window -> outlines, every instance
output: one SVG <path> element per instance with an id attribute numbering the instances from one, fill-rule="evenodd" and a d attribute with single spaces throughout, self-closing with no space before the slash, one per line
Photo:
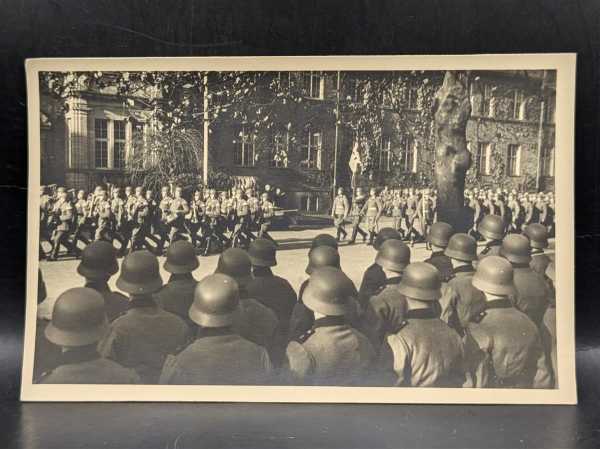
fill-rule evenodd
<path id="1" fill-rule="evenodd" d="M 416 160 L 415 155 L 416 151 L 416 147 L 413 140 L 412 136 L 405 136 L 403 140 L 400 155 L 400 167 L 403 172 L 415 172 L 416 170 L 415 164 Z"/>
<path id="2" fill-rule="evenodd" d="M 122 120 L 113 122 L 114 132 L 114 168 L 121 169 L 125 168 L 125 157 L 126 155 L 125 150 L 126 140 L 125 121 Z"/>
<path id="3" fill-rule="evenodd" d="M 240 129 L 237 139 L 234 142 L 234 164 L 241 166 L 254 166 L 255 160 L 255 136 L 251 132 L 247 125 L 243 125 Z"/>
<path id="4" fill-rule="evenodd" d="M 515 90 L 512 94 L 511 102 L 512 104 L 512 118 L 518 120 L 524 120 L 523 114 L 524 110 L 522 107 L 524 101 L 524 97 L 523 93 L 519 90 Z"/>
<path id="5" fill-rule="evenodd" d="M 485 142 L 477 142 L 477 149 L 476 160 L 478 172 L 481 175 L 489 175 L 491 171 L 491 160 L 492 144 Z"/>
<path id="6" fill-rule="evenodd" d="M 351 102 L 356 103 L 362 102 L 364 97 L 363 88 L 363 82 L 358 79 L 351 79 L 347 82 L 346 91 L 346 100 Z"/>
<path id="7" fill-rule="evenodd" d="M 322 170 L 322 132 L 309 129 L 304 136 L 301 145 L 301 164 L 307 168 Z"/>
<path id="8" fill-rule="evenodd" d="M 481 106 L 481 115 L 487 117 L 494 117 L 495 102 L 493 98 L 493 94 L 494 90 L 491 84 L 486 83 L 483 87 L 483 92 Z"/>
<path id="9" fill-rule="evenodd" d="M 387 136 L 382 136 L 380 140 L 379 157 L 379 170 L 389 172 L 391 169 L 391 139 Z"/>
<path id="10" fill-rule="evenodd" d="M 319 195 L 309 194 L 300 198 L 300 210 L 307 212 L 319 212 Z"/>
<path id="11" fill-rule="evenodd" d="M 289 140 L 289 133 L 286 131 L 277 133 L 273 137 L 273 144 L 272 148 L 271 157 L 269 161 L 269 165 L 274 168 L 283 168 L 287 167 L 288 162 Z"/>
<path id="12" fill-rule="evenodd" d="M 410 86 L 407 91 L 407 96 L 406 100 L 407 108 L 410 109 L 417 109 L 418 89 L 414 86 Z"/>
<path id="13" fill-rule="evenodd" d="M 542 147 L 541 158 L 540 156 L 541 162 L 541 166 L 540 168 L 541 172 L 541 176 L 549 177 L 553 177 L 554 168 L 553 164 L 554 160 L 554 149 L 550 147 Z"/>
<path id="14" fill-rule="evenodd" d="M 323 99 L 324 97 L 323 93 L 324 79 L 320 72 L 301 72 L 301 89 L 304 95 L 313 98 Z"/>
<path id="15" fill-rule="evenodd" d="M 520 176 L 520 156 L 521 150 L 519 145 L 513 144 L 508 145 L 507 159 L 507 163 L 506 168 L 508 176 Z"/>
<path id="16" fill-rule="evenodd" d="M 94 149 L 95 167 L 98 168 L 108 168 L 108 121 L 105 119 L 95 119 L 95 126 L 94 130 L 95 136 L 95 144 Z"/>

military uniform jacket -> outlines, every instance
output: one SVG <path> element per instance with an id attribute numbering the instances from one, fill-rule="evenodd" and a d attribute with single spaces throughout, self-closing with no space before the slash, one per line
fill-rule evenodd
<path id="1" fill-rule="evenodd" d="M 160 384 L 191 385 L 246 385 L 267 384 L 271 378 L 272 368 L 269 356 L 264 348 L 247 340 L 228 329 L 222 328 L 213 329 L 207 328 L 200 330 L 198 338 L 178 355 L 169 357 L 165 363 L 160 379 Z"/>
<path id="2" fill-rule="evenodd" d="M 405 200 L 401 198 L 394 198 L 392 201 L 392 216 L 395 217 L 403 217 L 406 213 L 406 209 L 407 205 Z"/>
<path id="3" fill-rule="evenodd" d="M 136 384 L 140 382 L 140 378 L 134 370 L 128 369 L 111 360 L 105 358 L 101 358 L 93 346 L 75 349 L 61 355 L 62 364 L 44 375 L 39 383 L 50 384 Z"/>
<path id="4" fill-rule="evenodd" d="M 514 299 L 514 306 L 528 316 L 538 327 L 541 323 L 548 304 L 549 292 L 544 278 L 539 274 L 534 271 L 527 265 L 523 266 L 517 265 L 513 265 L 514 271 L 514 284 L 517 291 L 517 295 Z"/>
<path id="5" fill-rule="evenodd" d="M 137 197 L 134 195 L 128 195 L 130 196 L 126 197 L 125 204 L 125 208 L 127 215 L 127 220 L 130 221 L 134 218 L 132 213 L 133 211 L 132 210 L 134 206 L 137 201 Z"/>
<path id="6" fill-rule="evenodd" d="M 91 282 L 86 282 L 85 287 L 93 289 L 100 293 L 104 299 L 105 303 L 105 311 L 109 322 L 111 322 L 126 312 L 129 308 L 129 301 L 127 297 L 118 292 L 111 291 L 106 283 L 102 284 Z"/>
<path id="7" fill-rule="evenodd" d="M 417 195 L 412 195 L 408 197 L 407 202 L 407 214 L 409 217 L 413 217 L 417 212 L 417 206 L 419 202 L 419 199 Z"/>
<path id="8" fill-rule="evenodd" d="M 249 197 L 247 201 L 250 212 L 251 215 L 255 215 L 259 212 L 260 206 L 260 200 L 256 197 Z"/>
<path id="9" fill-rule="evenodd" d="M 194 299 L 194 293 L 197 283 L 190 273 L 190 276 L 178 275 L 172 275 L 168 282 L 158 292 L 154 294 L 154 299 L 161 308 L 178 316 L 188 323 L 194 330 L 196 326 L 189 318 L 189 311 Z"/>
<path id="10" fill-rule="evenodd" d="M 366 216 L 368 218 L 375 219 L 375 220 L 379 218 L 383 211 L 382 205 L 379 199 L 374 197 L 369 197 L 365 202 L 364 206 L 362 207 L 361 214 Z"/>
<path id="11" fill-rule="evenodd" d="M 74 222 L 81 226 L 85 221 L 88 211 L 88 201 L 84 199 L 78 199 L 74 206 L 75 215 Z"/>
<path id="12" fill-rule="evenodd" d="M 120 198 L 113 198 L 110 203 L 112 212 L 113 212 L 116 226 L 119 227 L 123 224 L 125 215 L 125 202 Z"/>
<path id="13" fill-rule="evenodd" d="M 351 215 L 355 217 L 359 217 L 364 206 L 367 198 L 365 195 L 362 195 L 354 197 L 351 211 Z"/>
<path id="14" fill-rule="evenodd" d="M 214 218 L 219 216 L 220 212 L 220 204 L 218 199 L 214 198 L 207 200 L 206 207 L 206 212 L 209 217 Z"/>
<path id="15" fill-rule="evenodd" d="M 342 386 L 363 385 L 375 358 L 374 350 L 366 337 L 357 330 L 345 323 L 343 318 L 337 317 L 327 317 L 316 320 L 309 332 L 288 344 L 286 352 L 286 363 L 292 382 L 303 385 L 331 385 Z"/>
<path id="16" fill-rule="evenodd" d="M 425 262 L 430 264 L 437 268 L 441 275 L 442 281 L 443 283 L 447 283 L 453 276 L 454 269 L 451 262 L 449 257 L 445 255 L 443 251 L 432 252 L 431 256 L 425 261 Z"/>
<path id="17" fill-rule="evenodd" d="M 446 287 L 440 300 L 441 315 L 441 319 L 461 335 L 463 335 L 463 329 L 469 324 L 471 317 L 477 315 L 485 309 L 485 295 L 480 291 L 472 286 L 472 280 L 475 270 L 471 265 L 464 265 L 453 270 L 453 274 Z"/>
<path id="18" fill-rule="evenodd" d="M 263 221 L 268 221 L 273 217 L 274 213 L 274 206 L 272 202 L 270 201 L 263 201 L 261 204 L 261 214 Z"/>
<path id="19" fill-rule="evenodd" d="M 159 204 L 160 214 L 160 221 L 165 222 L 170 211 L 171 205 L 172 200 L 174 199 L 169 196 L 167 196 L 162 198 Z"/>
<path id="20" fill-rule="evenodd" d="M 366 307 L 370 298 L 386 283 L 386 276 L 382 268 L 377 263 L 373 263 L 366 269 L 361 282 L 358 295 L 359 301 L 362 307 Z"/>
<path id="21" fill-rule="evenodd" d="M 249 296 L 254 298 L 274 312 L 277 317 L 280 324 L 280 330 L 287 334 L 292 313 L 297 301 L 297 296 L 294 290 L 288 281 L 278 276 L 272 274 L 258 275 L 255 273 L 254 278 L 246 287 Z"/>
<path id="22" fill-rule="evenodd" d="M 170 206 L 170 212 L 172 215 L 177 217 L 177 222 L 180 222 L 183 218 L 189 211 L 189 206 L 187 202 L 184 198 L 176 198 L 171 201 Z"/>
<path id="23" fill-rule="evenodd" d="M 136 197 L 134 202 L 132 202 L 129 210 L 129 214 L 132 219 L 134 223 L 141 226 L 147 223 L 149 216 L 149 205 L 146 199 L 142 197 Z"/>
<path id="24" fill-rule="evenodd" d="M 418 216 L 420 220 L 423 220 L 430 223 L 434 221 L 436 213 L 436 206 L 434 201 L 430 197 L 429 199 L 421 198 L 417 205 L 416 211 Z"/>
<path id="25" fill-rule="evenodd" d="M 382 374 L 391 373 L 395 374 L 393 381 L 390 385 L 408 387 L 462 387 L 465 381 L 465 372 L 464 347 L 460 336 L 444 322 L 438 318 L 434 310 L 430 309 L 409 310 L 406 314 L 406 318 L 398 332 L 387 336 L 386 341 L 382 349 L 381 358 Z"/>
<path id="26" fill-rule="evenodd" d="M 466 345 L 465 349 L 469 371 L 472 376 L 473 386 L 483 388 L 505 387 L 516 388 L 549 388 L 551 384 L 551 378 L 546 364 L 546 360 L 539 333 L 534 323 L 524 314 L 512 306 L 508 298 L 486 302 L 486 310 L 472 318 L 466 330 Z"/>
<path id="27" fill-rule="evenodd" d="M 235 333 L 254 343 L 267 349 L 271 359 L 277 359 L 284 345 L 280 333 L 279 322 L 274 312 L 253 298 L 245 297 L 240 300 L 239 312 L 234 315 L 233 329 Z"/>
<path id="28" fill-rule="evenodd" d="M 73 219 L 73 207 L 71 203 L 67 200 L 59 200 L 54 206 L 54 213 L 57 215 L 60 222 L 56 229 L 59 231 L 69 231 L 71 223 Z"/>
<path id="29" fill-rule="evenodd" d="M 532 253 L 532 259 L 530 263 L 530 267 L 537 273 L 543 276 L 547 268 L 551 261 L 549 257 L 545 253 L 541 252 L 539 253 Z"/>
<path id="30" fill-rule="evenodd" d="M 105 357 L 109 358 L 126 367 L 134 369 L 140 376 L 143 383 L 156 383 L 167 355 L 178 353 L 189 341 L 189 327 L 182 319 L 175 315 L 159 308 L 153 300 L 144 298 L 132 300 L 130 309 L 124 314 L 111 323 L 110 329 L 107 335 L 99 345 L 99 351 Z"/>
<path id="31" fill-rule="evenodd" d="M 348 200 L 345 195 L 337 195 L 334 200 L 332 208 L 332 215 L 346 217 L 349 212 L 349 205 Z"/>
<path id="32" fill-rule="evenodd" d="M 486 257 L 491 256 L 500 256 L 500 251 L 502 242 L 498 240 L 493 240 L 489 242 L 488 242 L 479 254 L 478 259 L 481 260 Z"/>

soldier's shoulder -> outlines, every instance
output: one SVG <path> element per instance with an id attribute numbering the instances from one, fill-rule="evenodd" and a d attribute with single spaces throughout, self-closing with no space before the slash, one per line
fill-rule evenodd
<path id="1" fill-rule="evenodd" d="M 295 339 L 292 340 L 301 345 L 305 343 L 316 333 L 315 329 L 311 328 L 302 334 L 294 338 Z"/>

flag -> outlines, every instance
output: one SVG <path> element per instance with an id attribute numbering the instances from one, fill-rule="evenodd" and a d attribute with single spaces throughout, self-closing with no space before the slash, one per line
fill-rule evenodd
<path id="1" fill-rule="evenodd" d="M 353 174 L 356 173 L 361 163 L 359 151 L 358 146 L 358 142 L 355 142 L 352 151 L 349 161 L 349 167 Z"/>

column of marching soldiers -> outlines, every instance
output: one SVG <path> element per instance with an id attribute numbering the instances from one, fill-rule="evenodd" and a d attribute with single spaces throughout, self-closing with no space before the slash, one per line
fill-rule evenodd
<path id="1" fill-rule="evenodd" d="M 307 255 L 306 277 L 297 294 L 288 281 L 272 272 L 277 263 L 277 245 L 267 238 L 254 238 L 248 249 L 228 248 L 220 254 L 215 272 L 197 280 L 193 274 L 201 265 L 193 244 L 186 239 L 174 240 L 167 249 L 163 268 L 171 275 L 165 284 L 160 276 L 158 257 L 149 251 L 134 247 L 118 268 L 116 247 L 101 238 L 84 248 L 77 271 L 85 280 L 84 287 L 71 288 L 58 296 L 51 313 L 38 315 L 34 380 L 45 383 L 125 384 L 273 384 L 374 386 L 443 387 L 550 388 L 557 386 L 555 270 L 553 255 L 545 252 L 552 227 L 537 213 L 537 223 L 519 223 L 518 229 L 509 214 L 476 216 L 472 234 L 456 233 L 447 223 L 424 220 L 423 233 L 432 255 L 425 262 L 411 261 L 411 248 L 402 239 L 408 237 L 392 227 L 378 230 L 375 209 L 384 205 L 373 190 L 370 199 L 357 192 L 351 209 L 338 195 L 346 210 L 332 208 L 339 236 L 321 234 L 314 238 Z M 358 217 L 366 217 L 374 252 L 374 263 L 366 269 L 359 290 L 344 273 L 338 247 L 345 217 L 356 205 L 360 210 Z M 118 273 L 116 285 L 127 297 L 108 288 L 108 280 Z M 40 271 L 39 300 L 45 299 L 45 289 Z M 419 203 L 436 194 L 424 190 Z M 466 203 L 473 201 L 473 192 L 467 192 Z M 476 237 L 486 241 L 479 250 Z M 353 221 L 353 229 L 362 222 L 360 218 Z"/>

